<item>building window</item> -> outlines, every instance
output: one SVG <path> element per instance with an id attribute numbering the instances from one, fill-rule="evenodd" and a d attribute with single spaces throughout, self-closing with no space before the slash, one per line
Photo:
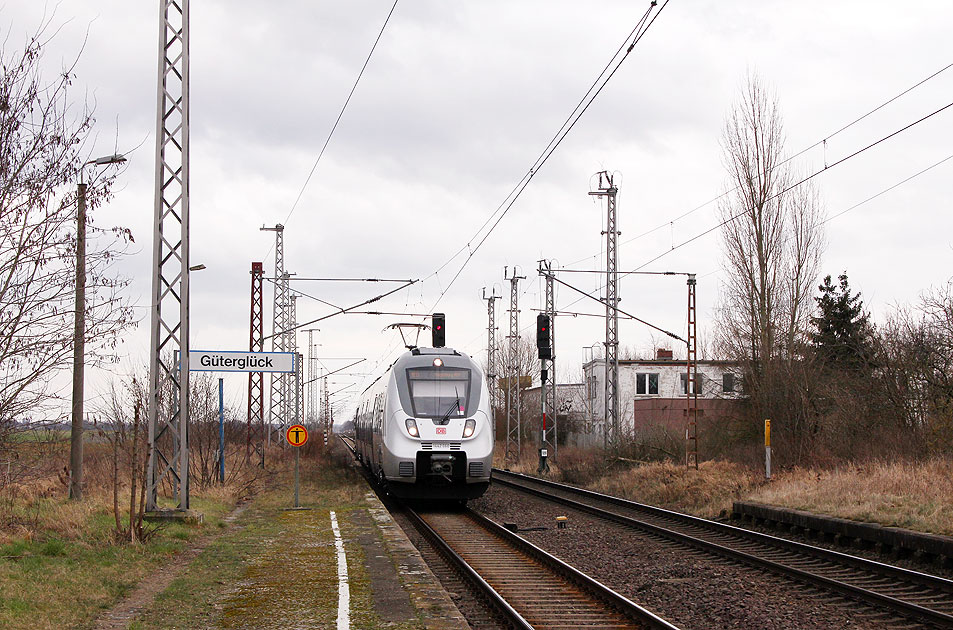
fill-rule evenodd
<path id="1" fill-rule="evenodd" d="M 598 381 L 595 376 L 590 376 L 588 380 L 588 396 L 589 400 L 595 400 L 597 397 L 597 389 Z"/>
<path id="2" fill-rule="evenodd" d="M 700 373 L 696 373 L 696 381 L 692 389 L 692 393 L 696 393 L 700 396 L 703 396 L 704 382 L 704 374 Z M 685 394 L 689 393 L 686 387 L 688 377 L 686 373 L 681 373 L 680 376 L 681 393 Z"/>
<path id="3" fill-rule="evenodd" d="M 659 375 L 658 373 L 636 373 L 636 391 L 637 395 L 658 395 L 659 391 L 658 387 Z"/>
<path id="4" fill-rule="evenodd" d="M 728 372 L 723 374 L 723 384 L 722 388 L 724 393 L 731 393 L 735 391 L 735 374 Z"/>

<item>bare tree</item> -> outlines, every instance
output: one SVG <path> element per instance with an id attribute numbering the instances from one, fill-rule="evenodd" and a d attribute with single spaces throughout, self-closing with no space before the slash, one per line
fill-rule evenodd
<path id="1" fill-rule="evenodd" d="M 146 460 L 147 444 L 144 411 L 147 395 L 145 386 L 147 379 L 135 375 L 121 383 L 111 382 L 109 390 L 99 408 L 99 414 L 104 421 L 100 426 L 100 436 L 110 444 L 112 453 L 112 493 L 115 528 L 114 532 L 117 539 L 134 543 L 144 541 L 156 531 L 144 522 L 146 482 Z M 125 525 L 120 505 L 120 493 L 126 483 L 128 474 L 128 509 Z"/>
<path id="2" fill-rule="evenodd" d="M 717 345 L 721 354 L 744 364 L 746 389 L 756 416 L 770 417 L 789 410 L 803 395 L 796 391 L 781 392 L 786 386 L 799 386 L 802 375 L 797 367 L 813 306 L 812 293 L 824 245 L 823 213 L 817 192 L 807 183 L 797 186 L 793 170 L 784 159 L 784 133 L 778 102 L 757 75 L 749 75 L 739 101 L 730 110 L 722 136 L 723 155 L 732 190 L 718 209 L 724 222 L 722 234 L 722 249 L 727 272 L 718 315 Z M 795 426 L 802 405 L 796 405 L 790 426 Z"/>
<path id="3" fill-rule="evenodd" d="M 516 373 L 524 377 L 529 376 L 533 380 L 538 379 L 540 372 L 540 363 L 535 338 L 527 335 L 519 338 L 517 348 Z M 524 398 L 521 393 L 517 398 L 521 419 L 522 439 L 534 434 L 535 426 L 534 421 L 539 422 L 539 408 L 538 403 L 533 409 Z M 504 338 L 497 338 L 496 364 L 492 372 L 498 375 L 498 383 L 506 384 L 505 379 L 510 377 L 509 356 L 509 341 Z M 495 413 L 497 420 L 496 434 L 498 440 L 506 440 L 506 402 L 507 390 L 498 384 L 498 405 Z M 489 372 L 488 367 L 484 365 L 485 371 Z"/>
<path id="4" fill-rule="evenodd" d="M 922 294 L 917 307 L 899 309 L 879 331 L 878 383 L 885 394 L 896 434 L 914 434 L 927 441 L 922 445 L 928 451 L 946 453 L 953 451 L 953 279 L 942 287 L 930 289 Z"/>
<path id="5" fill-rule="evenodd" d="M 40 69 L 43 52 L 50 40 L 45 34 L 49 21 L 16 52 L 0 51 L 0 255 L 0 439 L 17 421 L 42 417 L 56 397 L 50 386 L 52 376 L 70 366 L 73 332 L 77 201 L 75 192 L 78 175 L 86 160 L 87 140 L 95 121 L 88 107 L 77 109 L 70 100 L 70 87 L 74 77 L 72 66 L 62 70 L 52 82 L 44 82 Z M 102 360 L 116 343 L 119 333 L 134 323 L 132 310 L 119 296 L 126 282 L 115 276 L 113 262 L 131 236 L 127 229 L 97 230 L 90 226 L 92 241 L 87 256 L 86 364 Z M 109 199 L 114 176 L 88 183 L 87 204 L 92 209 Z"/>

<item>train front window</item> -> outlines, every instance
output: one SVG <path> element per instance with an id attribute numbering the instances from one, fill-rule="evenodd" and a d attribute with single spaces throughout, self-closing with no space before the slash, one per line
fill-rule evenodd
<path id="1" fill-rule="evenodd" d="M 407 369 L 407 375 L 415 417 L 449 418 L 466 417 L 469 398 L 469 369 L 434 367 Z"/>

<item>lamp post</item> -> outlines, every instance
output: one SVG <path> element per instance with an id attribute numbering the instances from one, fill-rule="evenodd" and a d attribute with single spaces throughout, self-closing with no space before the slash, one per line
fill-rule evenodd
<path id="1" fill-rule="evenodd" d="M 69 496 L 73 499 L 82 499 L 83 467 L 84 374 L 86 290 L 86 190 L 87 186 L 83 180 L 86 165 L 106 165 L 122 163 L 127 160 L 121 153 L 86 161 L 80 168 L 77 192 L 77 203 L 78 207 L 77 224 L 76 270 L 74 319 L 72 405 L 71 432 L 71 454 L 70 458 L 71 470 Z"/>

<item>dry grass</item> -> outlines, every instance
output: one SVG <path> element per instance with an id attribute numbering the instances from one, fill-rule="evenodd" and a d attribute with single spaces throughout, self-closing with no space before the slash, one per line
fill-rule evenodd
<path id="1" fill-rule="evenodd" d="M 829 471 L 797 469 L 780 474 L 776 479 L 745 497 L 749 500 L 852 519 L 953 536 L 953 459 L 933 459 L 925 462 L 879 462 L 842 466 Z"/>
<path id="2" fill-rule="evenodd" d="M 953 536 L 953 458 L 939 458 L 921 462 L 875 462 L 843 465 L 832 470 L 796 469 L 778 472 L 769 483 L 763 477 L 763 471 L 724 461 L 704 461 L 696 471 L 674 462 L 643 463 L 607 458 L 602 450 L 566 447 L 559 450 L 559 464 L 551 466 L 550 478 L 645 503 L 707 517 L 723 516 L 730 512 L 733 500 L 746 500 L 798 509 L 845 518 Z M 524 445 L 522 457 L 507 464 L 512 471 L 536 475 L 538 456 L 533 446 Z M 498 445 L 495 464 L 503 466 L 503 454 Z"/>
<path id="3" fill-rule="evenodd" d="M 87 451 L 84 501 L 70 501 L 57 471 L 68 458 L 68 447 L 49 452 L 50 465 L 32 475 L 27 482 L 5 486 L 0 493 L 0 628 L 43 630 L 70 627 L 88 627 L 92 619 L 114 603 L 191 540 L 223 528 L 223 516 L 254 487 L 271 486 L 272 494 L 291 505 L 293 484 L 289 483 L 293 459 L 288 449 L 268 450 L 268 475 L 262 475 L 254 464 L 242 470 L 237 461 L 230 468 L 230 481 L 224 485 L 192 486 L 192 507 L 205 515 L 204 524 L 173 523 L 162 526 L 143 544 L 117 543 L 112 505 L 112 467 L 105 444 L 92 442 Z M 322 479 L 329 475 L 326 457 L 302 455 L 302 479 Z M 119 496 L 124 525 L 129 500 L 128 481 Z"/>
<path id="4" fill-rule="evenodd" d="M 707 517 L 725 516 L 730 510 L 732 502 L 757 488 L 762 480 L 741 465 L 725 462 L 708 461 L 701 464 L 698 470 L 688 469 L 683 465 L 669 462 L 645 464 L 606 476 L 589 486 L 594 490 L 627 498 L 639 502 Z"/>

